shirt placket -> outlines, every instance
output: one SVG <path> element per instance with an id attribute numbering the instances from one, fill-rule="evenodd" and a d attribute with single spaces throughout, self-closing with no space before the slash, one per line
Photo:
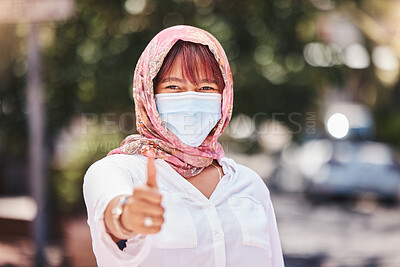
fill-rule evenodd
<path id="1" fill-rule="evenodd" d="M 215 256 L 215 267 L 221 267 L 226 266 L 226 262 L 225 241 L 225 237 L 220 218 L 219 218 L 216 207 L 208 200 L 208 204 L 204 207 L 204 211 L 208 220 L 211 229 Z"/>
<path id="2" fill-rule="evenodd" d="M 186 192 L 185 197 L 191 199 L 195 203 L 199 204 L 204 212 L 209 223 L 212 235 L 214 252 L 215 258 L 215 267 L 225 267 L 226 265 L 225 236 L 224 231 L 223 232 L 222 224 L 217 211 L 216 205 L 213 204 L 213 202 L 218 203 L 218 185 L 215 189 L 210 199 L 207 198 L 198 190 L 186 180 L 178 179 L 179 185 L 183 187 L 184 191 Z M 174 173 L 171 167 L 171 174 Z"/>
<path id="3" fill-rule="evenodd" d="M 215 260 L 215 267 L 225 267 L 226 265 L 225 237 L 225 235 L 222 226 L 221 220 L 218 214 L 216 206 L 199 191 L 193 188 L 186 184 L 189 195 L 195 203 L 200 203 L 201 206 L 204 213 L 205 214 L 210 226 L 212 236 L 214 252 Z M 215 192 L 214 190 L 213 197 L 215 197 Z"/>

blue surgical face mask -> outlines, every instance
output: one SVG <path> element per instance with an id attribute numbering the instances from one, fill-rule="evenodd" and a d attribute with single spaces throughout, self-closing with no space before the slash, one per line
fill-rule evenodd
<path id="1" fill-rule="evenodd" d="M 174 93 L 166 93 L 156 94 L 155 98 L 158 111 L 167 128 L 171 131 L 184 143 L 193 147 L 198 147 L 206 138 L 210 132 L 221 118 L 221 94 L 217 93 L 205 93 L 189 91 L 190 92 Z"/>

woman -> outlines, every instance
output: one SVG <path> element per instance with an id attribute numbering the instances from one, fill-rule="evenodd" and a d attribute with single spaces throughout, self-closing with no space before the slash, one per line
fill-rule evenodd
<path id="1" fill-rule="evenodd" d="M 84 180 L 84 194 L 95 255 L 99 266 L 268 266 L 278 267 L 284 266 L 275 217 L 268 190 L 260 177 L 253 171 L 224 156 L 224 152 L 217 140 L 227 126 L 232 114 L 233 91 L 231 73 L 227 58 L 219 42 L 208 32 L 189 26 L 174 26 L 157 34 L 148 45 L 138 61 L 134 75 L 134 97 L 138 134 L 129 136 L 122 142 L 121 147 L 110 152 L 108 156 L 93 164 L 86 173 Z M 128 240 L 120 247 L 121 241 Z"/>

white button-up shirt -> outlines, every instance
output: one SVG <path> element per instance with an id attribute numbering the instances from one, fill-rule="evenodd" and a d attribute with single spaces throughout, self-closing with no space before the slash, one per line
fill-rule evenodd
<path id="1" fill-rule="evenodd" d="M 164 217 L 165 221 L 160 232 L 156 234 L 138 235 L 128 240 L 124 249 L 121 251 L 106 231 L 104 221 L 104 212 L 108 204 L 114 197 L 124 194 L 132 194 L 134 187 L 145 183 L 147 179 L 147 160 L 144 156 L 119 154 L 106 157 L 93 164 L 88 170 L 85 176 L 83 188 L 94 252 L 99 266 L 158 266 L 189 267 L 260 266 L 280 267 L 284 265 L 274 212 L 268 189 L 257 173 L 225 157 L 218 160 L 225 173 L 209 199 L 188 181 L 177 173 L 168 163 L 160 159 L 155 160 L 158 187 L 163 197 L 162 204 L 165 209 Z"/>

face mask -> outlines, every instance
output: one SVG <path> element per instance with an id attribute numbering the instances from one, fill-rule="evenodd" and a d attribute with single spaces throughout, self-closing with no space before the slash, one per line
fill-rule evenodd
<path id="1" fill-rule="evenodd" d="M 193 147 L 199 146 L 206 138 L 210 132 L 221 118 L 221 94 L 217 93 L 203 93 L 188 91 L 190 92 L 174 93 L 168 93 L 156 94 L 155 97 L 157 108 L 160 115 L 169 130 L 173 132 L 182 142 Z"/>

